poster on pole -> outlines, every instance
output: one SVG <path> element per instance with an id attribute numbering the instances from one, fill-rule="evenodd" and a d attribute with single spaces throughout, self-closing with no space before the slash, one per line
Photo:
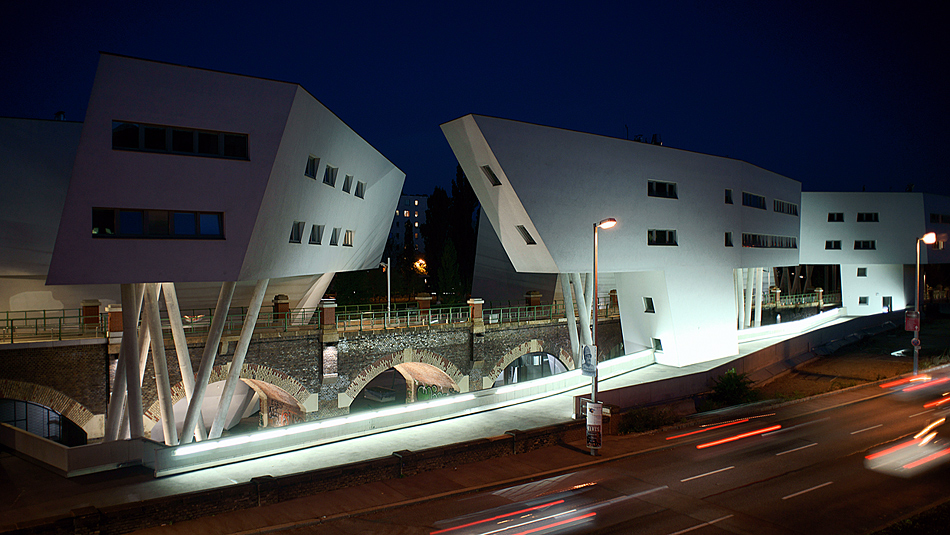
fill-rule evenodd
<path id="1" fill-rule="evenodd" d="M 592 402 L 588 402 L 586 405 L 587 448 L 592 449 L 597 449 L 601 448 L 602 442 L 602 403 Z"/>
<path id="2" fill-rule="evenodd" d="M 597 363 L 595 358 L 596 352 L 596 345 L 583 345 L 582 352 L 581 365 L 582 375 L 591 377 L 595 376 Z"/>

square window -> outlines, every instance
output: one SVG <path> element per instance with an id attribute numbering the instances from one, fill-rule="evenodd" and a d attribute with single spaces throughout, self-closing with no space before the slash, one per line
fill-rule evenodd
<path id="1" fill-rule="evenodd" d="M 409 212 L 410 211 L 406 210 L 403 212 L 403 216 L 405 217 L 409 217 Z"/>
<path id="2" fill-rule="evenodd" d="M 222 214 L 218 213 L 199 213 L 198 216 L 199 230 L 199 234 L 203 236 L 223 236 L 222 225 Z"/>
<path id="3" fill-rule="evenodd" d="M 654 352 L 655 351 L 663 352 L 662 344 L 661 340 L 657 338 L 652 338 Z"/>
<path id="4" fill-rule="evenodd" d="M 338 169 L 334 167 L 327 165 L 325 169 L 325 175 L 324 173 L 323 183 L 328 185 L 332 187 L 335 187 Z"/>
<path id="5" fill-rule="evenodd" d="M 341 228 L 334 228 L 332 232 L 329 245 L 333 246 L 337 246 L 339 241 L 339 236 Z"/>
<path id="6" fill-rule="evenodd" d="M 342 188 L 345 193 L 350 193 L 352 186 L 353 176 L 351 175 L 345 175 L 343 186 Z"/>
<path id="7" fill-rule="evenodd" d="M 224 134 L 223 146 L 224 152 L 224 156 L 233 158 L 248 159 L 248 136 L 245 134 Z"/>
<path id="8" fill-rule="evenodd" d="M 825 242 L 825 249 L 828 250 L 840 250 L 841 248 L 841 241 L 839 240 L 829 240 Z"/>
<path id="9" fill-rule="evenodd" d="M 302 234 L 305 226 L 305 222 L 299 221 L 295 221 L 292 226 L 292 230 L 290 236 L 289 243 L 301 243 L 302 238 Z"/>
<path id="10" fill-rule="evenodd" d="M 192 236 L 197 234 L 197 229 L 196 214 L 192 212 L 174 212 L 172 217 L 173 231 L 175 235 L 181 235 Z"/>
<path id="11" fill-rule="evenodd" d="M 418 206 L 419 202 L 418 200 L 415 200 L 414 203 L 415 206 Z"/>
<path id="12" fill-rule="evenodd" d="M 733 204 L 732 191 L 731 189 L 725 189 L 725 203 L 728 204 Z"/>
<path id="13" fill-rule="evenodd" d="M 365 182 L 359 181 L 357 181 L 355 196 L 362 199 L 365 195 Z"/>
<path id="14" fill-rule="evenodd" d="M 867 268 L 865 267 L 858 267 L 857 270 L 857 277 L 867 277 Z"/>
<path id="15" fill-rule="evenodd" d="M 317 175 L 317 171 L 319 166 L 319 159 L 312 156 L 308 156 L 307 165 L 305 171 L 305 176 L 315 179 Z"/>
<path id="16" fill-rule="evenodd" d="M 169 212 L 164 210 L 147 210 L 148 226 L 148 234 L 158 236 L 167 236 L 169 233 Z"/>
<path id="17" fill-rule="evenodd" d="M 172 150 L 175 152 L 194 153 L 194 136 L 195 132 L 191 130 L 184 130 L 172 129 Z"/>
<path id="18" fill-rule="evenodd" d="M 859 305 L 868 305 L 869 301 L 869 297 L 867 296 L 860 296 L 858 302 Z"/>
<path id="19" fill-rule="evenodd" d="M 324 225 L 312 225 L 309 241 L 310 244 L 321 245 L 324 229 Z"/>
<path id="20" fill-rule="evenodd" d="M 112 141 L 114 149 L 118 148 L 123 149 L 139 149 L 139 125 L 132 123 L 113 122 Z"/>
<path id="21" fill-rule="evenodd" d="M 112 209 L 93 208 L 92 213 L 92 235 L 101 235 L 112 236 L 116 234 L 115 223 L 115 214 L 116 210 Z"/>
<path id="22" fill-rule="evenodd" d="M 727 232 L 726 231 L 724 240 L 725 242 L 725 246 L 728 247 L 733 247 L 732 234 L 731 232 Z"/>
<path id="23" fill-rule="evenodd" d="M 654 303 L 652 297 L 643 297 L 644 307 L 644 313 L 655 313 Z"/>
<path id="24" fill-rule="evenodd" d="M 419 226 L 419 222 L 417 221 L 414 222 L 414 227 L 418 228 Z"/>

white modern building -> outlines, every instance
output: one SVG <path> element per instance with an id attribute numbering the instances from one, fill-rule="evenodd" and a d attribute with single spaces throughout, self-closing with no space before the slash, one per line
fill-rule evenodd
<path id="1" fill-rule="evenodd" d="M 798 265 L 801 191 L 800 183 L 741 161 L 654 145 L 470 114 L 442 125 L 443 132 L 478 196 L 483 212 L 517 272 L 558 274 L 566 303 L 577 302 L 579 310 L 591 310 L 592 287 L 593 241 L 593 225 L 606 218 L 616 218 L 618 226 L 600 232 L 598 302 L 607 303 L 609 290 L 617 290 L 626 353 L 652 348 L 650 362 L 680 366 L 738 354 L 738 327 L 752 326 L 753 308 L 761 305 L 763 275 L 767 268 Z M 590 315 L 580 313 L 582 338 Z"/>

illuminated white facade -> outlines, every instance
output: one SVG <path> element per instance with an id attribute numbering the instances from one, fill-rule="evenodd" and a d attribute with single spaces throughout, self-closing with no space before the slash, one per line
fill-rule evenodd
<path id="1" fill-rule="evenodd" d="M 560 274 L 562 289 L 568 279 L 576 280 L 566 299 L 581 302 L 581 293 L 589 305 L 591 284 L 582 275 L 592 272 L 592 224 L 609 217 L 618 219 L 617 227 L 599 232 L 599 302 L 606 303 L 609 290 L 617 290 L 626 353 L 653 347 L 655 361 L 676 367 L 738 354 L 737 325 L 748 324 L 749 306 L 756 301 L 745 288 L 763 288 L 763 268 L 798 265 L 800 183 L 741 161 L 636 142 L 482 116 L 469 115 L 442 125 L 443 131 L 481 203 L 482 209 L 517 272 Z"/>

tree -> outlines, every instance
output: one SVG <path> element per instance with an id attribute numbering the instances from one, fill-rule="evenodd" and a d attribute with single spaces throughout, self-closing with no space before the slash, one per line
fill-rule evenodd
<path id="1" fill-rule="evenodd" d="M 450 222 L 451 201 L 445 190 L 440 187 L 435 187 L 427 202 L 426 221 L 421 226 L 425 247 L 425 255 L 427 260 L 429 276 L 429 287 L 434 288 L 439 288 L 439 266 L 443 252 L 444 245 L 448 237 Z"/>
<path id="2" fill-rule="evenodd" d="M 460 166 L 456 166 L 456 176 L 451 185 L 451 198 L 442 187 L 436 187 L 429 199 L 426 214 L 426 221 L 422 226 L 426 255 L 428 261 L 430 286 L 441 294 L 443 288 L 452 287 L 457 288 L 454 292 L 459 298 L 464 299 L 470 294 L 474 267 L 476 234 L 475 217 L 478 207 L 478 201 Z M 451 265 L 445 264 L 445 248 L 451 240 L 455 253 Z M 453 280 L 448 283 L 441 280 L 442 275 L 452 273 L 458 276 L 458 284 Z"/>
<path id="3" fill-rule="evenodd" d="M 451 239 L 446 240 L 438 269 L 438 283 L 437 290 L 439 298 L 443 303 L 456 303 L 463 302 L 467 296 L 467 292 L 464 291 L 462 281 L 459 273 L 458 256 L 454 245 Z"/>

